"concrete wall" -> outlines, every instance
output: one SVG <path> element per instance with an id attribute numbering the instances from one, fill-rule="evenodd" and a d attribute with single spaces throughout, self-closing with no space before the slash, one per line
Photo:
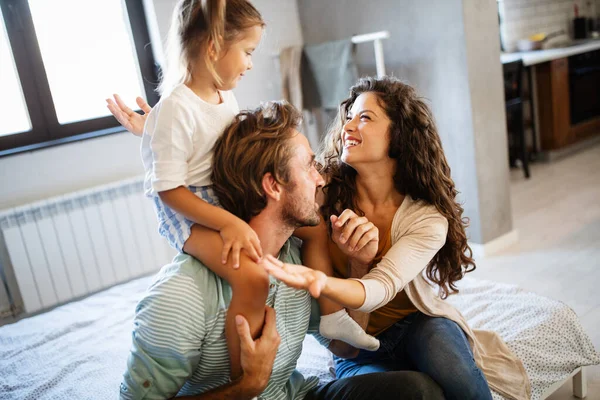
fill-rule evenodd
<path id="1" fill-rule="evenodd" d="M 467 50 L 466 54 L 473 126 L 472 133 L 475 144 L 475 160 L 479 203 L 481 239 L 478 243 L 486 243 L 512 230 L 512 218 L 510 202 L 507 136 L 502 68 L 499 58 L 500 45 L 498 40 L 499 34 L 497 23 L 496 5 L 488 0 L 463 0 L 463 15 L 466 45 Z"/>
<path id="2" fill-rule="evenodd" d="M 460 192 L 466 215 L 471 218 L 470 237 L 474 243 L 485 243 L 510 231 L 512 226 L 508 188 L 507 148 L 497 21 L 496 3 L 483 0 L 429 0 L 423 1 L 401 0 L 377 0 L 377 7 L 365 7 L 365 3 L 358 0 L 297 0 L 305 43 L 316 43 L 340 39 L 353 35 L 388 29 L 391 37 L 383 43 L 387 73 L 401 78 L 414 86 L 430 102 L 451 168 L 453 177 Z M 361 44 L 357 53 L 361 74 L 374 74 L 375 64 L 372 45 Z"/>
<path id="3" fill-rule="evenodd" d="M 139 153 L 139 140 L 128 133 L 119 133 L 108 136 L 21 154 L 0 158 L 0 210 L 14 206 L 142 174 L 143 170 Z M 267 22 L 267 29 L 261 45 L 255 54 L 254 61 L 254 70 L 249 73 L 236 90 L 236 94 L 241 107 L 257 106 L 261 101 L 281 98 L 279 81 L 272 78 L 278 76 L 276 60 L 273 56 L 283 47 L 302 44 L 302 38 L 296 0 L 257 0 L 253 2 Z M 146 0 L 147 13 L 150 18 L 149 24 L 154 31 L 151 37 L 155 48 L 160 51 L 161 46 L 155 42 L 165 39 L 176 0 Z M 108 89 L 107 96 L 112 93 L 112 89 Z M 128 99 L 129 103 L 133 104 L 133 99 Z"/>

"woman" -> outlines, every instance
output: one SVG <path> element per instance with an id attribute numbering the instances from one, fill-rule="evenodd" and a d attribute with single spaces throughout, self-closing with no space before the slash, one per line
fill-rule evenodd
<path id="1" fill-rule="evenodd" d="M 265 259 L 264 265 L 271 274 L 290 285 L 311 290 L 311 294 L 321 294 L 355 311 L 354 318 L 381 341 L 380 349 L 374 352 L 345 348 L 346 359 L 336 358 L 336 371 L 339 378 L 373 372 L 410 369 L 425 372 L 441 386 L 447 399 L 491 399 L 489 386 L 509 398 L 521 399 L 530 397 L 529 382 L 522 364 L 494 332 L 471 330 L 460 313 L 442 299 L 457 291 L 456 282 L 476 268 L 466 238 L 462 207 L 456 201 L 457 194 L 430 110 L 411 87 L 394 78 L 363 78 L 351 90 L 350 97 L 340 105 L 340 125 L 331 129 L 325 140 L 321 158 L 327 183 L 322 213 L 329 225 L 330 250 L 337 277 L 328 277 L 317 271 L 300 266 L 284 265 L 272 258 Z M 434 292 L 428 280 L 438 285 L 438 294 Z"/>

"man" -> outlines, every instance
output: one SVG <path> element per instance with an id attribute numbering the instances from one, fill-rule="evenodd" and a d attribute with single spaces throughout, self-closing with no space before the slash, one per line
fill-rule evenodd
<path id="1" fill-rule="evenodd" d="M 265 313 L 265 323 L 260 337 L 253 341 L 247 322 L 242 316 L 235 316 L 241 343 L 242 378 L 231 382 L 227 347 L 224 335 L 225 318 L 231 297 L 231 287 L 196 259 L 180 253 L 170 265 L 164 266 L 137 307 L 132 338 L 133 344 L 120 392 L 123 399 L 166 398 L 178 395 L 196 399 L 250 399 L 256 396 L 266 399 L 387 399 L 393 393 L 395 398 L 443 398 L 439 387 L 427 376 L 414 372 L 391 372 L 370 374 L 338 380 L 320 387 L 316 377 L 304 378 L 295 368 L 310 320 L 311 300 L 309 293 L 288 287 L 271 278 Z M 223 207 L 248 222 L 258 235 L 264 254 L 270 254 L 287 263 L 301 264 L 298 242 L 290 237 L 297 227 L 319 225 L 320 216 L 315 198 L 317 189 L 325 184 L 315 167 L 314 156 L 306 138 L 296 130 L 300 115 L 292 106 L 282 103 L 270 103 L 256 110 L 240 113 L 216 144 L 213 165 L 213 185 Z M 195 225 L 194 229 L 205 230 L 206 247 L 222 246 L 219 234 L 210 235 L 208 229 Z M 244 271 L 244 262 L 252 262 L 244 257 L 239 270 Z"/>

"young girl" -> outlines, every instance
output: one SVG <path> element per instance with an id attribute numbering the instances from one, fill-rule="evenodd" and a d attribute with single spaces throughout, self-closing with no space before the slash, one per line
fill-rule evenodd
<path id="1" fill-rule="evenodd" d="M 220 208 L 211 187 L 210 180 L 213 144 L 239 111 L 232 89 L 252 66 L 252 54 L 260 41 L 264 25 L 261 15 L 247 0 L 181 0 L 176 7 L 169 40 L 169 61 L 176 63 L 167 65 L 159 88 L 162 98 L 153 110 L 141 99 L 137 99 L 138 105 L 149 114 L 141 116 L 125 106 L 116 94 L 115 101 L 107 100 L 109 109 L 126 128 L 136 134 L 142 132 L 142 155 L 146 172 L 145 193 L 154 200 L 159 220 L 159 231 L 177 251 L 188 253 L 200 260 L 232 286 L 232 296 L 225 329 L 231 362 L 231 377 L 235 378 L 241 375 L 239 341 L 235 327 L 235 315 L 243 314 L 249 322 L 252 334 L 256 337 L 264 324 L 264 307 L 268 292 L 269 279 L 263 268 L 256 265 L 263 253 L 256 233 L 241 219 Z M 351 319 L 342 307 L 324 299 L 320 304 L 323 316 L 320 325 L 321 334 L 329 338 L 342 340 L 360 348 L 377 350 L 379 343 Z M 304 235 L 300 229 L 298 236 L 305 241 L 303 248 L 304 262 L 326 272 L 331 270 L 326 248 L 321 240 L 311 239 L 310 228 Z M 218 231 L 223 241 L 223 248 L 211 254 L 202 247 L 203 237 L 194 230 L 195 223 Z M 240 256 L 244 261 L 244 268 L 238 271 Z"/>

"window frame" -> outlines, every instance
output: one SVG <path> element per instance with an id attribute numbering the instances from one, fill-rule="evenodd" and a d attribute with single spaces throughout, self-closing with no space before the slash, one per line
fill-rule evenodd
<path id="1" fill-rule="evenodd" d="M 116 133 L 124 130 L 112 115 L 103 117 L 61 125 L 58 121 L 34 26 L 28 2 L 24 0 L 0 0 L 0 5 L 9 41 L 32 127 L 29 131 L 4 136 L 0 136 L 0 157 Z M 143 0 L 124 0 L 128 16 L 146 97 L 151 106 L 155 105 L 159 98 L 156 88 L 158 81 L 158 68 L 154 60 L 144 8 Z M 105 62 L 118 62 L 108 58 Z"/>

